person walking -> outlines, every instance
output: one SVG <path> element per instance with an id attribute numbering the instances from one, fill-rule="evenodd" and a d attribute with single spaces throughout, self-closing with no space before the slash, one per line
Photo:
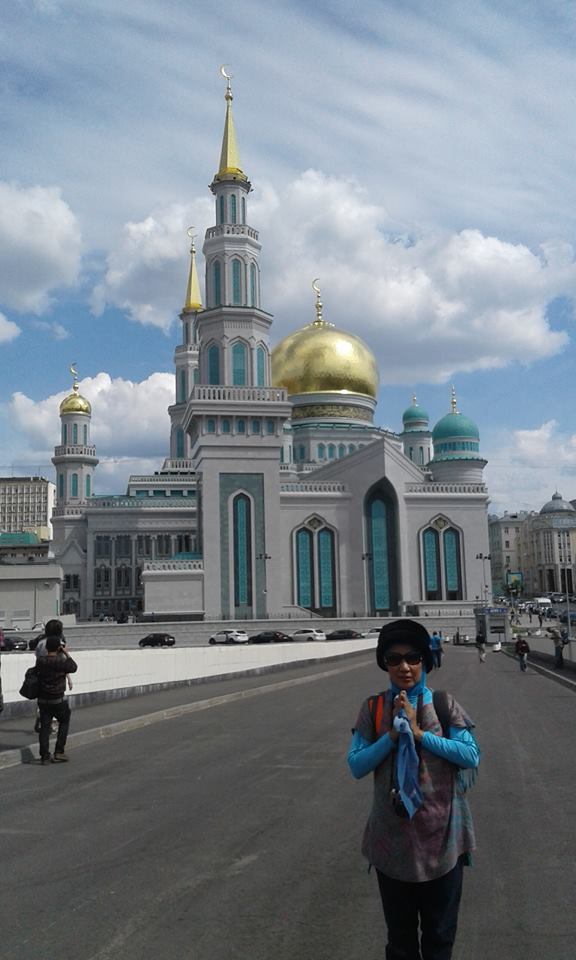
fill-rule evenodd
<path id="1" fill-rule="evenodd" d="M 40 760 L 43 766 L 53 762 L 64 762 L 69 759 L 65 752 L 65 748 L 69 729 L 71 711 L 65 696 L 67 675 L 77 671 L 77 665 L 62 642 L 62 623 L 58 620 L 50 620 L 46 625 L 46 655 L 37 659 L 36 666 L 39 681 L 38 704 L 40 716 L 39 743 Z M 51 758 L 49 746 L 52 718 L 58 720 L 58 730 L 54 754 Z"/>
<path id="2" fill-rule="evenodd" d="M 515 652 L 518 657 L 521 671 L 526 671 L 527 667 L 528 653 L 529 655 L 530 649 L 528 643 L 524 637 L 520 637 L 516 642 L 515 647 Z"/>
<path id="3" fill-rule="evenodd" d="M 34 650 L 36 659 L 37 660 L 47 655 L 46 644 L 47 639 L 46 632 L 30 642 L 29 649 Z M 36 720 L 34 726 L 34 732 L 40 733 L 40 710 L 37 706 Z M 70 675 L 67 673 L 66 678 L 67 685 L 70 692 L 73 688 L 73 683 Z M 57 727 L 57 722 L 54 717 L 51 722 L 51 732 L 55 734 Z M 64 649 L 66 645 L 66 641 L 61 631 L 60 633 L 61 647 Z M 59 630 L 64 630 L 60 620 L 55 620 L 50 623 L 60 625 Z M 55 631 L 54 635 L 58 635 L 56 626 L 51 627 Z"/>
<path id="4" fill-rule="evenodd" d="M 476 770 L 480 752 L 472 733 L 473 723 L 452 695 L 445 694 L 444 732 L 431 689 L 427 685 L 427 675 L 434 667 L 429 634 L 420 623 L 404 618 L 381 628 L 376 656 L 378 666 L 389 674 L 390 689 L 364 701 L 355 724 L 347 761 L 356 780 L 374 772 L 373 806 L 364 833 L 362 853 L 375 868 L 388 931 L 387 960 L 450 960 L 455 940 L 463 874 L 475 842 L 471 813 L 460 782 L 459 769 Z"/>
<path id="5" fill-rule="evenodd" d="M 476 639 L 476 646 L 478 653 L 479 658 L 479 662 L 483 663 L 486 662 L 486 642 L 484 636 L 481 634 L 477 634 Z"/>
<path id="6" fill-rule="evenodd" d="M 442 656 L 443 652 L 442 647 L 442 637 L 438 631 L 434 630 L 434 631 L 430 639 L 430 647 L 432 654 L 434 668 L 440 669 L 442 663 Z"/>

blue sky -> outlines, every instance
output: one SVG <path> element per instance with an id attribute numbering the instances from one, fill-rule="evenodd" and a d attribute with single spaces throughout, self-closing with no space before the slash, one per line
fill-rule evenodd
<path id="1" fill-rule="evenodd" d="M 382 378 L 376 421 L 396 430 L 413 391 L 435 421 L 449 410 L 450 385 L 455 383 L 460 409 L 478 422 L 493 510 L 538 509 L 557 487 L 565 497 L 576 497 L 576 457 L 573 299 L 575 290 L 576 130 L 574 118 L 576 3 L 550 0 L 527 6 L 513 1 L 367 0 L 355 10 L 347 3 L 254 2 L 162 0 L 16 0 L 2 11 L 0 109 L 4 139 L 0 163 L 0 472 L 50 471 L 51 448 L 59 439 L 58 403 L 70 387 L 69 364 L 77 362 L 83 391 L 93 402 L 93 435 L 100 458 L 97 492 L 122 492 L 128 474 L 157 468 L 168 451 L 167 405 L 173 398 L 172 370 L 188 264 L 186 228 L 193 223 L 201 236 L 214 219 L 208 185 L 218 162 L 224 114 L 224 85 L 217 68 L 226 62 L 234 78 L 234 111 L 243 167 L 253 183 L 249 216 L 263 243 L 263 302 L 274 316 L 273 341 L 314 318 L 311 278 L 319 276 L 326 318 L 364 337 L 376 354 Z"/>

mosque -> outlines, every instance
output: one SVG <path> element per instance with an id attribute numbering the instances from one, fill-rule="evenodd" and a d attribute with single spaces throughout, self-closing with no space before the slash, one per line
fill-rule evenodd
<path id="1" fill-rule="evenodd" d="M 428 413 L 413 396 L 397 434 L 374 424 L 379 377 L 374 354 L 358 336 L 336 328 L 324 314 L 319 285 L 314 281 L 316 300 L 309 322 L 271 348 L 272 317 L 261 304 L 260 243 L 258 231 L 249 222 L 250 183 L 240 164 L 232 112 L 232 90 L 228 79 L 224 130 L 219 166 L 210 186 L 215 202 L 215 224 L 206 231 L 203 249 L 205 268 L 205 307 L 201 299 L 193 238 L 185 303 L 180 315 L 182 338 L 175 351 L 175 399 L 169 408 L 170 452 L 161 469 L 149 476 L 131 476 L 124 496 L 95 496 L 98 459 L 90 437 L 92 406 L 80 393 L 75 369 L 72 391 L 60 405 L 61 437 L 52 461 L 56 471 L 56 505 L 53 513 L 54 551 L 65 572 L 62 610 L 86 618 L 153 613 L 157 619 L 250 619 L 317 616 L 338 617 L 433 613 L 472 607 L 483 593 L 483 568 L 476 555 L 488 553 L 487 494 L 477 426 L 459 411 L 453 388 L 449 410 L 431 430 Z"/>

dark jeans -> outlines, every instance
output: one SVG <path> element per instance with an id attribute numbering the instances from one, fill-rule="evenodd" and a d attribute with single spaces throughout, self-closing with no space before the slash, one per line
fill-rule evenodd
<path id="1" fill-rule="evenodd" d="M 388 931 L 388 943 L 386 949 L 386 960 L 450 960 L 456 935 L 459 906 L 462 888 L 463 858 L 460 858 L 455 867 L 446 875 L 431 881 L 416 883 L 393 880 L 377 870 L 377 875 Z M 419 923 L 421 934 L 421 945 L 419 941 Z"/>
<path id="2" fill-rule="evenodd" d="M 41 760 L 50 757 L 49 742 L 51 727 L 51 722 L 53 717 L 57 719 L 59 723 L 55 748 L 56 753 L 64 753 L 70 723 L 71 711 L 67 701 L 52 704 L 46 703 L 38 703 L 40 715 L 39 748 Z"/>
<path id="3" fill-rule="evenodd" d="M 442 653 L 443 653 L 442 649 L 432 649 L 432 654 L 433 664 L 435 668 L 440 668 L 442 660 Z"/>

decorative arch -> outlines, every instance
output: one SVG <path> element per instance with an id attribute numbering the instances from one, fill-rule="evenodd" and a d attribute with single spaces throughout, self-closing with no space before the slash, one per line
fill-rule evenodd
<path id="1" fill-rule="evenodd" d="M 333 616 L 337 613 L 336 532 L 321 517 L 314 515 L 306 520 L 300 527 L 296 528 L 293 534 L 293 541 L 295 585 L 295 601 L 301 607 L 326 616 Z"/>
<path id="2" fill-rule="evenodd" d="M 234 258 L 231 263 L 232 275 L 232 305 L 242 305 L 242 264 L 239 258 Z"/>
<path id="3" fill-rule="evenodd" d="M 463 538 L 462 531 L 452 524 L 448 518 L 440 515 L 429 522 L 420 532 L 420 551 L 424 600 L 462 600 L 464 593 L 463 579 L 462 550 Z"/>
<path id="4" fill-rule="evenodd" d="M 220 306 L 222 302 L 222 269 L 220 260 L 215 260 L 213 264 L 213 290 L 214 306 Z"/>
<path id="5" fill-rule="evenodd" d="M 252 569 L 253 565 L 252 546 L 252 503 L 250 497 L 244 493 L 239 493 L 233 498 L 232 505 L 234 581 L 234 603 L 236 608 L 252 607 L 253 599 Z"/>
<path id="6" fill-rule="evenodd" d="M 265 386 L 266 380 L 266 364 L 267 356 L 265 348 L 261 345 L 259 345 L 256 350 L 256 372 L 257 386 Z"/>
<path id="7" fill-rule="evenodd" d="M 237 198 L 235 194 L 230 195 L 230 220 L 231 224 L 237 224 Z"/>
<path id="8" fill-rule="evenodd" d="M 216 385 L 220 383 L 220 351 L 217 344 L 213 344 L 208 347 L 207 353 L 208 365 L 208 383 L 211 385 Z"/>
<path id="9" fill-rule="evenodd" d="M 247 386 L 247 362 L 248 352 L 246 344 L 241 341 L 236 341 L 232 346 L 231 354 L 232 356 L 232 384 L 235 386 Z"/>
<path id="10" fill-rule="evenodd" d="M 370 490 L 366 496 L 364 509 L 365 525 L 365 541 L 367 548 L 365 553 L 368 605 L 372 616 L 384 615 L 396 611 L 398 602 L 397 506 L 396 498 L 393 488 L 387 480 L 383 479 Z"/>

